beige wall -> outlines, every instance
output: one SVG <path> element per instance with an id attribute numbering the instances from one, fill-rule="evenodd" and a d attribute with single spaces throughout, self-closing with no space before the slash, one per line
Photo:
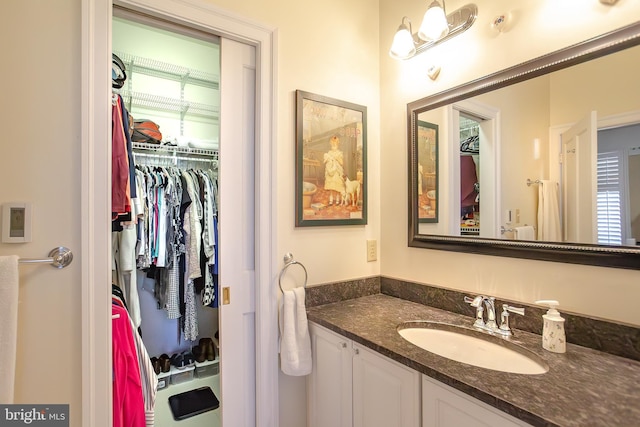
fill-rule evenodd
<path id="1" fill-rule="evenodd" d="M 545 76 L 536 79 L 476 97 L 478 101 L 499 109 L 501 113 L 501 147 L 500 151 L 501 167 L 501 200 L 498 214 L 502 216 L 504 210 L 510 209 L 515 213 L 516 208 L 520 211 L 518 224 L 514 223 L 510 226 L 523 225 L 535 225 L 537 221 L 537 187 L 526 187 L 526 179 L 545 179 L 545 160 L 547 156 L 547 136 L 549 124 L 549 79 Z M 533 142 L 536 138 L 540 140 L 540 159 L 533 159 Z M 509 238 L 513 235 L 497 236 Z"/>
<path id="2" fill-rule="evenodd" d="M 596 109 L 599 118 L 640 110 L 640 100 L 637 95 L 640 91 L 640 81 L 637 77 L 637 71 L 640 66 L 640 47 L 635 47 L 624 51 L 580 65 L 580 70 L 576 73 L 569 70 L 563 70 L 554 74 L 551 80 L 551 101 L 550 122 L 552 126 L 572 123 Z M 599 84 L 589 84 L 595 81 Z"/>
<path id="3" fill-rule="evenodd" d="M 380 38 L 381 116 L 385 118 L 381 123 L 382 184 L 381 188 L 382 242 L 382 274 L 394 277 L 475 293 L 484 293 L 530 303 L 541 298 L 559 299 L 564 310 L 640 325 L 640 315 L 634 303 L 640 296 L 640 271 L 634 271 L 428 250 L 407 247 L 406 172 L 406 103 L 465 82 L 637 21 L 640 16 L 640 2 L 621 1 L 614 7 L 604 6 L 596 0 L 584 1 L 542 2 L 535 0 L 522 0 L 515 5 L 509 1 L 475 1 L 479 8 L 478 20 L 468 32 L 408 61 L 394 61 L 387 54 L 389 42 L 403 15 L 409 15 L 415 22 L 421 19 L 424 2 L 417 0 L 404 0 L 401 7 L 397 1 L 380 0 Z M 510 11 L 514 18 L 511 30 L 500 35 L 489 27 L 494 16 Z M 439 77 L 434 83 L 427 77 L 425 70 L 434 63 L 443 67 Z M 450 0 L 446 4 L 450 10 L 467 2 Z"/>
<path id="4" fill-rule="evenodd" d="M 77 257 L 80 250 L 80 176 L 79 157 L 80 109 L 80 0 L 36 1 L 9 0 L 3 3 L 3 17 L 0 33 L 3 68 L 0 88 L 3 98 L 0 108 L 0 115 L 3 119 L 3 135 L 0 141 L 0 203 L 15 201 L 33 202 L 33 242 L 24 244 L 0 244 L 0 255 L 15 254 L 27 258 L 44 258 L 52 248 L 61 245 L 74 249 Z M 65 270 L 56 270 L 46 265 L 20 266 L 18 339 L 15 401 L 22 403 L 71 403 L 72 426 L 80 426 L 81 376 L 80 263 L 77 259 Z"/>

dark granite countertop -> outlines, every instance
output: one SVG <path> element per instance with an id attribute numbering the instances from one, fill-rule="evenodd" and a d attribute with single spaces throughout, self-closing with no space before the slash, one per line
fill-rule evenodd
<path id="1" fill-rule="evenodd" d="M 459 390 L 534 426 L 640 426 L 640 362 L 567 343 L 567 352 L 563 354 L 551 353 L 541 348 L 541 335 L 515 330 L 511 341 L 536 353 L 546 361 L 551 369 L 544 375 L 523 375 L 490 370 L 453 361 L 422 349 L 403 339 L 396 331 L 397 325 L 403 322 L 417 320 L 429 320 L 471 327 L 473 318 L 380 294 L 308 308 L 308 320 L 328 328 L 407 366 Z"/>

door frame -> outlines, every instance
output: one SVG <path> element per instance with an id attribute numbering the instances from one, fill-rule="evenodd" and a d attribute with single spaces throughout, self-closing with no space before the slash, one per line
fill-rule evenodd
<path id="1" fill-rule="evenodd" d="M 471 100 L 463 100 L 453 104 L 447 109 L 451 124 L 448 129 L 448 137 L 451 142 L 449 156 L 449 168 L 450 172 L 449 181 L 454 191 L 460 192 L 460 158 L 459 117 L 461 113 L 467 113 L 482 119 L 481 127 L 484 137 L 485 143 L 481 145 L 481 164 L 484 171 L 484 178 L 480 178 L 482 183 L 480 189 L 485 188 L 483 200 L 481 210 L 485 219 L 481 216 L 481 237 L 494 238 L 501 238 L 500 227 L 501 186 L 501 169 L 496 165 L 500 165 L 501 141 L 501 111 L 489 105 Z M 449 212 L 460 212 L 460 202 L 459 197 L 451 197 L 449 204 Z M 453 235 L 460 235 L 460 226 L 459 221 L 453 221 L 449 226 L 449 232 Z"/>
<path id="2" fill-rule="evenodd" d="M 112 427 L 111 321 L 109 277 L 111 273 L 110 200 L 111 171 L 108 160 L 111 156 L 110 131 L 111 29 L 113 0 L 82 0 L 81 9 L 82 24 L 81 29 L 81 200 L 82 326 L 82 426 Z M 117 4 L 161 18 L 179 22 L 255 46 L 257 55 L 255 176 L 256 200 L 256 237 L 255 246 L 256 268 L 256 362 L 256 426 L 278 426 L 278 361 L 277 296 L 275 291 L 276 251 L 275 191 L 273 187 L 276 180 L 276 110 L 277 30 L 230 13 L 200 0 L 116 0 Z"/>

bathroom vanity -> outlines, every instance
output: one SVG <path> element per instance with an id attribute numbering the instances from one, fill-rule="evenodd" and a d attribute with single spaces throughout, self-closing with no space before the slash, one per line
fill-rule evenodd
<path id="1" fill-rule="evenodd" d="M 568 343 L 566 354 L 555 354 L 542 349 L 540 335 L 514 329 L 509 341 L 525 348 L 540 357 L 549 366 L 548 373 L 532 375 L 517 374 L 482 368 L 458 362 L 422 349 L 401 337 L 396 328 L 404 322 L 425 320 L 472 328 L 473 318 L 382 294 L 377 294 L 308 308 L 314 356 L 314 370 L 308 381 L 309 425 L 356 426 L 481 426 L 627 426 L 640 424 L 640 409 L 637 404 L 638 385 L 640 381 L 640 362 Z"/>

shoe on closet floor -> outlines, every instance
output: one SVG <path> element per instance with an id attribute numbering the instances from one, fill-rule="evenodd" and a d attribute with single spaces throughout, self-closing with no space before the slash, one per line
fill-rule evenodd
<path id="1" fill-rule="evenodd" d="M 160 360 L 156 357 L 152 357 L 150 360 L 155 373 L 158 375 L 162 372 Z"/>
<path id="2" fill-rule="evenodd" d="M 171 364 L 178 369 L 184 369 L 193 365 L 194 365 L 194 355 L 188 350 L 181 353 L 177 353 L 172 356 L 171 360 Z"/>
<path id="3" fill-rule="evenodd" d="M 196 345 L 192 347 L 192 352 L 196 362 L 201 363 L 205 361 L 206 359 L 206 353 L 203 348 L 200 345 Z"/>
<path id="4" fill-rule="evenodd" d="M 162 372 L 169 372 L 170 370 L 171 365 L 171 361 L 170 357 L 166 354 L 162 354 L 158 359 L 160 365 L 161 371 Z"/>
<path id="5" fill-rule="evenodd" d="M 215 347 L 211 338 L 207 337 L 203 338 L 201 338 L 199 342 L 199 346 L 201 350 L 204 354 L 206 360 L 212 361 L 215 360 Z"/>

